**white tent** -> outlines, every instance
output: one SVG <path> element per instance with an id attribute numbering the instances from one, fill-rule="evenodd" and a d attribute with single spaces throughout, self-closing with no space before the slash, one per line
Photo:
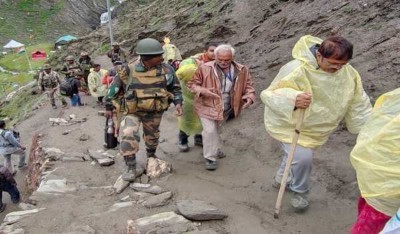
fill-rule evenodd
<path id="1" fill-rule="evenodd" d="M 25 45 L 14 40 L 10 40 L 3 48 L 7 49 L 11 49 L 16 53 L 22 52 L 25 51 L 24 45 L 25 47 Z M 28 56 L 26 52 L 25 54 L 30 68 L 30 71 L 32 71 L 32 66 Z"/>
<path id="2" fill-rule="evenodd" d="M 25 45 L 14 40 L 10 40 L 4 47 L 3 45 L 3 48 L 10 49 L 19 48 L 24 46 Z"/>

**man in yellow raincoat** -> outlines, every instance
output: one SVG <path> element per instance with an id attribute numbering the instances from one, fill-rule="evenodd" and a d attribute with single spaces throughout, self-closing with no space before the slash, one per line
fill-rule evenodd
<path id="1" fill-rule="evenodd" d="M 192 78 L 199 65 L 207 62 L 215 60 L 214 51 L 218 44 L 219 43 L 209 42 L 205 44 L 203 53 L 196 55 L 182 61 L 179 68 L 176 73 L 180 83 L 182 90 L 184 102 L 183 103 L 183 116 L 178 117 L 179 129 L 179 142 L 178 147 L 181 153 L 189 151 L 188 140 L 189 135 L 194 135 L 194 144 L 202 147 L 202 126 L 199 118 L 194 110 L 193 105 L 194 95 L 186 86 L 187 82 Z"/>
<path id="2" fill-rule="evenodd" d="M 170 43 L 170 39 L 167 37 L 164 38 L 164 39 L 160 41 L 160 44 L 161 42 L 164 53 L 163 55 L 164 61 L 170 65 L 176 70 L 178 69 L 180 61 L 182 61 L 182 57 L 180 51 L 176 45 Z"/>
<path id="3" fill-rule="evenodd" d="M 314 150 L 325 143 L 332 132 L 336 129 L 340 122 L 344 119 L 348 130 L 355 134 L 359 132 L 371 112 L 371 106 L 369 98 L 363 89 L 360 75 L 348 62 L 352 59 L 353 45 L 342 37 L 331 37 L 323 41 L 313 36 L 302 36 L 294 47 L 292 54 L 294 60 L 283 66 L 269 87 L 261 93 L 261 98 L 265 106 L 264 120 L 266 129 L 271 136 L 281 142 L 285 155 L 275 176 L 273 186 L 279 187 L 284 170 L 294 131 L 297 115 L 296 109 L 302 108 L 306 109 L 305 116 L 292 164 L 287 187 L 294 193 L 290 204 L 298 211 L 305 211 L 308 207 L 307 193 L 309 189 L 309 181 Z"/>
<path id="4" fill-rule="evenodd" d="M 107 75 L 107 70 L 101 69 L 101 68 L 100 64 L 94 64 L 94 68 L 90 69 L 90 73 L 88 77 L 88 86 L 91 96 L 96 97 L 97 97 L 97 103 L 100 105 L 104 104 L 103 103 L 103 98 L 106 94 L 107 90 L 106 89 L 106 85 L 102 84 L 102 78 Z"/>
<path id="5" fill-rule="evenodd" d="M 351 153 L 351 162 L 356 171 L 358 184 L 361 194 L 358 210 L 359 212 L 357 220 L 351 231 L 352 234 L 368 233 L 372 234 L 379 233 L 391 216 L 395 215 L 400 206 L 400 88 L 381 96 L 376 102 L 372 114 L 360 132 L 357 141 L 356 145 Z"/>

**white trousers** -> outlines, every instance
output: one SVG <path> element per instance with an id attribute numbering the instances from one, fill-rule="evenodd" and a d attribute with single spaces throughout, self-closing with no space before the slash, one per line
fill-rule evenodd
<path id="1" fill-rule="evenodd" d="M 218 154 L 221 150 L 221 141 L 219 131 L 220 129 L 219 122 L 214 120 L 209 119 L 200 117 L 203 129 L 202 133 L 203 143 L 203 154 L 204 158 L 212 161 L 216 161 L 218 156 Z"/>

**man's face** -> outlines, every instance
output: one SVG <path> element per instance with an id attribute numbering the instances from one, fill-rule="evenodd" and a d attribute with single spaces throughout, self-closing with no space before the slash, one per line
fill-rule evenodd
<path id="1" fill-rule="evenodd" d="M 73 64 L 74 62 L 74 60 L 67 60 L 68 65 L 69 64 Z"/>
<path id="2" fill-rule="evenodd" d="M 44 69 L 45 73 L 48 74 L 51 72 L 51 69 Z"/>
<path id="3" fill-rule="evenodd" d="M 97 72 L 101 71 L 100 70 L 100 66 L 96 66 L 95 68 L 94 66 L 94 70 Z"/>
<path id="4" fill-rule="evenodd" d="M 215 60 L 215 56 L 214 51 L 216 47 L 215 46 L 211 46 L 206 50 L 204 52 L 209 60 Z"/>
<path id="5" fill-rule="evenodd" d="M 154 57 L 149 60 L 146 61 L 147 64 L 151 67 L 158 65 L 160 65 L 164 60 L 163 56 L 162 55 L 162 54 L 159 55 Z"/>
<path id="6" fill-rule="evenodd" d="M 346 60 L 339 60 L 328 58 L 324 58 L 318 51 L 317 53 L 317 62 L 321 70 L 322 70 L 329 73 L 334 73 L 341 69 L 344 66 L 350 61 Z"/>
<path id="7" fill-rule="evenodd" d="M 120 46 L 118 45 L 114 45 L 113 48 L 115 51 L 119 50 Z"/>
<path id="8" fill-rule="evenodd" d="M 217 54 L 215 54 L 215 60 L 217 64 L 221 69 L 225 69 L 229 68 L 232 62 L 233 58 L 232 52 L 230 51 L 219 51 L 219 53 Z"/>

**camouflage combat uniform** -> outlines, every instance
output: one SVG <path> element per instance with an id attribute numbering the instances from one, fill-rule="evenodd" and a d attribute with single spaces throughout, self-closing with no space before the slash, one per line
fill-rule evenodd
<path id="1" fill-rule="evenodd" d="M 123 115 L 119 134 L 120 146 L 120 154 L 125 157 L 134 157 L 139 149 L 139 143 L 140 139 L 139 132 L 140 122 L 143 126 L 143 133 L 148 157 L 155 157 L 155 154 L 160 134 L 159 128 L 163 113 L 169 106 L 172 101 L 176 105 L 182 103 L 182 98 L 181 89 L 172 67 L 164 63 L 148 70 L 143 65 L 140 60 L 129 66 L 122 66 L 110 87 L 106 99 L 106 109 L 110 111 L 113 107 L 110 101 L 114 101 L 114 105 L 118 112 L 123 111 Z M 124 98 L 121 99 L 122 92 Z"/>
<path id="2" fill-rule="evenodd" d="M 42 90 L 46 92 L 50 100 L 52 106 L 55 106 L 55 96 L 57 96 L 57 98 L 61 100 L 62 104 L 65 105 L 67 104 L 65 100 L 62 96 L 60 96 L 57 89 L 60 83 L 60 79 L 58 73 L 54 71 L 50 71 L 50 73 L 47 73 L 44 71 L 39 74 L 38 83 L 38 85 Z"/>
<path id="3" fill-rule="evenodd" d="M 74 77 L 76 73 L 82 71 L 80 66 L 77 62 L 73 61 L 75 62 L 71 64 L 67 63 L 65 63 L 60 73 L 65 75 L 65 78 Z"/>
<path id="4" fill-rule="evenodd" d="M 122 63 L 126 63 L 127 61 L 127 56 L 125 51 L 121 48 L 120 48 L 117 50 L 111 49 L 107 54 L 107 55 L 111 60 L 112 64 L 113 63 L 116 61 L 121 61 Z"/>

